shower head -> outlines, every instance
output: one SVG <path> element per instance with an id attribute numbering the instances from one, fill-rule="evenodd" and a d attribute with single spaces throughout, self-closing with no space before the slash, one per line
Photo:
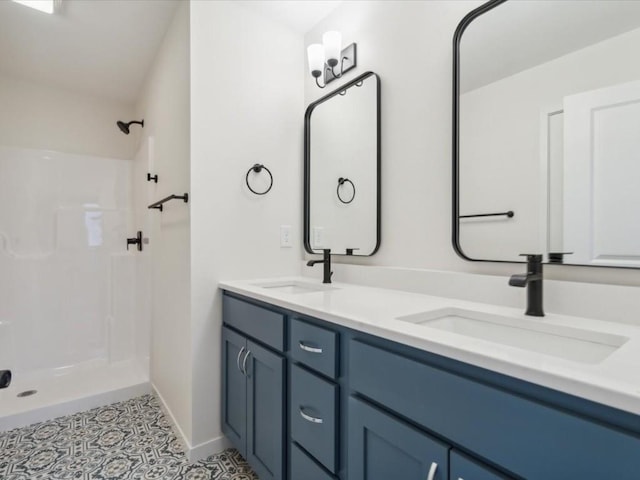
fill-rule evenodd
<path id="1" fill-rule="evenodd" d="M 144 120 L 140 120 L 142 121 L 131 121 L 127 123 L 121 121 L 117 121 L 117 125 L 122 132 L 127 135 L 130 133 L 130 125 L 134 124 L 138 124 L 144 127 Z"/>

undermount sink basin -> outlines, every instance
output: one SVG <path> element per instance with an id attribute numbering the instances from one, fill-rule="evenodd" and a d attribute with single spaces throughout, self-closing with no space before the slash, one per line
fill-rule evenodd
<path id="1" fill-rule="evenodd" d="M 446 308 L 437 310 L 410 315 L 396 318 L 400 320 L 428 327 L 530 351 L 579 362 L 595 364 L 601 362 L 629 340 L 627 337 L 563 326 L 546 324 L 541 320 L 522 320 L 477 311 L 455 308 Z"/>
<path id="2" fill-rule="evenodd" d="M 338 288 L 327 285 L 294 280 L 290 281 L 283 281 L 259 283 L 254 285 L 267 289 L 291 294 L 300 294 L 335 290 Z"/>

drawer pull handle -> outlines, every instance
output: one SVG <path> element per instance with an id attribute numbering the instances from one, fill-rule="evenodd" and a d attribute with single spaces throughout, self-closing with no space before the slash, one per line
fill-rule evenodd
<path id="1" fill-rule="evenodd" d="M 434 480 L 438 466 L 439 465 L 435 462 L 432 462 L 431 466 L 430 467 L 428 475 L 427 480 Z"/>
<path id="2" fill-rule="evenodd" d="M 239 370 L 244 374 L 240 364 L 240 358 L 244 352 L 245 351 L 245 347 L 243 346 L 240 350 L 236 361 L 238 370 Z"/>
<path id="3" fill-rule="evenodd" d="M 320 354 L 324 353 L 322 348 L 312 347 L 302 342 L 299 342 L 299 348 L 307 352 Z"/>
<path id="4" fill-rule="evenodd" d="M 301 407 L 299 410 L 301 417 L 307 421 L 312 423 L 321 424 L 323 423 L 323 419 L 321 418 L 311 416 L 305 413 Z"/>
<path id="5" fill-rule="evenodd" d="M 251 351 L 247 349 L 247 351 L 243 360 L 242 365 L 242 370 L 245 375 L 247 375 L 246 365 L 248 357 L 251 355 Z"/>

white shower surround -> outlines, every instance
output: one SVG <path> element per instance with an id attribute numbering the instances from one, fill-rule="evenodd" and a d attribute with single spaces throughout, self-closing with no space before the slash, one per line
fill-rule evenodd
<path id="1" fill-rule="evenodd" d="M 125 250 L 125 237 L 134 236 L 131 183 L 132 161 L 31 149 L 0 147 L 0 368 L 12 369 L 14 380 L 11 388 L 0 391 L 0 430 L 14 427 L 122 399 L 148 391 L 149 302 L 147 289 L 139 288 L 148 276 L 147 254 Z M 36 395 L 18 400 L 15 394 L 28 389 L 39 390 Z"/>

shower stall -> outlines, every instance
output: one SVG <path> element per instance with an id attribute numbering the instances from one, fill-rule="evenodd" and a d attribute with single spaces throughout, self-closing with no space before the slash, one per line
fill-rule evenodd
<path id="1" fill-rule="evenodd" d="M 0 147 L 0 370 L 11 370 L 12 378 L 9 387 L 0 390 L 0 431 L 9 429 L 150 392 L 148 369 L 150 325 L 149 255 L 134 248 L 127 252 L 126 238 L 135 235 L 136 227 L 132 183 L 134 161 L 23 148 Z"/>

